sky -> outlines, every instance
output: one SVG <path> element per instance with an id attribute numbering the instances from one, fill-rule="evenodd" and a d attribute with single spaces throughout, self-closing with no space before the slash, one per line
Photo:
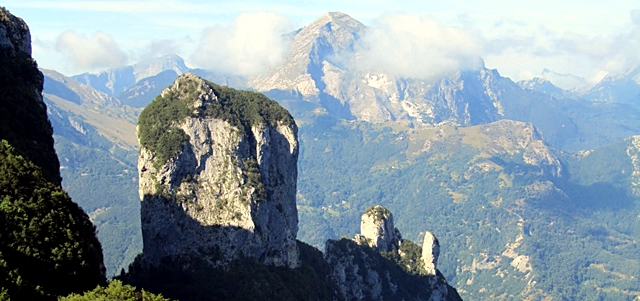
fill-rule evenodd
<path id="1" fill-rule="evenodd" d="M 31 31 L 34 57 L 42 68 L 53 69 L 67 75 L 98 71 L 123 66 L 166 54 L 177 54 L 184 58 L 189 67 L 214 68 L 246 76 L 256 75 L 280 63 L 287 52 L 289 40 L 283 38 L 283 34 L 305 26 L 330 10 L 345 13 L 365 24 L 369 28 L 362 40 L 366 52 L 360 65 L 400 76 L 426 77 L 458 69 L 485 67 L 494 69 L 515 81 L 543 77 L 566 89 L 587 87 L 596 83 L 608 74 L 620 74 L 640 65 L 640 2 L 628 0 L 602 1 L 504 1 L 500 0 L 472 1 L 385 1 L 377 0 L 273 1 L 135 0 L 129 1 L 87 0 L 4 0 L 3 6 L 26 21 Z"/>

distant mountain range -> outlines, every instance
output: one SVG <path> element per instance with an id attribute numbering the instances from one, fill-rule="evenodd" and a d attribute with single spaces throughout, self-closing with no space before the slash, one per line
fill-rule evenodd
<path id="1" fill-rule="evenodd" d="M 640 273 L 640 250 L 637 245 L 640 229 L 638 138 L 640 131 L 640 86 L 636 69 L 620 75 L 608 76 L 590 90 L 566 91 L 541 78 L 515 83 L 492 69 L 461 70 L 432 79 L 406 78 L 378 72 L 364 72 L 347 62 L 358 59 L 359 42 L 367 27 L 345 14 L 329 12 L 294 34 L 290 51 L 283 64 L 257 77 L 245 78 L 223 74 L 215 70 L 189 69 L 180 57 L 172 55 L 126 67 L 70 77 L 45 69 L 45 94 L 66 186 L 71 180 L 74 187 L 123 187 L 94 200 L 89 192 L 68 190 L 97 223 L 110 275 L 116 273 L 130 262 L 140 248 L 139 234 L 127 225 L 138 223 L 135 125 L 138 113 L 181 73 L 191 72 L 219 84 L 260 91 L 281 103 L 293 114 L 299 126 L 301 146 L 298 188 L 300 225 L 299 238 L 319 248 L 327 238 L 356 234 L 359 214 L 372 204 L 382 204 L 405 218 L 397 221 L 407 236 L 419 242 L 421 225 L 428 224 L 446 249 L 440 267 L 450 283 L 459 289 L 463 299 L 523 300 L 527 298 L 633 300 L 640 295 L 637 277 Z"/>

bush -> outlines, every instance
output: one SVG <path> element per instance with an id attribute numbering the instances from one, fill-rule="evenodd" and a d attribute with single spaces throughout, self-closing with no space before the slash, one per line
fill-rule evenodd
<path id="1" fill-rule="evenodd" d="M 66 297 L 59 298 L 58 301 L 114 301 L 112 300 L 121 301 L 168 301 L 171 299 L 167 299 L 159 295 L 152 294 L 143 290 L 138 292 L 135 287 L 129 285 L 125 285 L 119 280 L 112 280 L 107 287 L 98 287 L 92 291 L 85 293 L 81 295 L 77 294 L 73 294 Z"/>

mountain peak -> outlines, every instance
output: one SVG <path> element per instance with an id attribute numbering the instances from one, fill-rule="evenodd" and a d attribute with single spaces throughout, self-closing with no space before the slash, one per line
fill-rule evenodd
<path id="1" fill-rule="evenodd" d="M 72 76 L 72 78 L 97 90 L 106 93 L 111 96 L 116 96 L 135 86 L 139 82 L 144 79 L 158 75 L 164 72 L 174 72 L 176 77 L 190 70 L 185 64 L 183 59 L 177 55 L 173 54 L 169 54 L 160 57 L 147 59 L 135 64 L 102 71 L 96 74 L 88 73 Z M 171 81 L 175 78 L 174 76 Z"/>
<path id="2" fill-rule="evenodd" d="M 319 23 L 335 22 L 340 23 L 340 22 L 347 23 L 352 23 L 354 22 L 361 23 L 347 14 L 340 12 L 327 12 L 317 19 L 316 21 L 312 22 L 312 24 Z"/>
<path id="3" fill-rule="evenodd" d="M 157 65 L 162 64 L 175 64 L 180 66 L 184 66 L 186 68 L 184 61 L 181 57 L 175 54 L 169 54 L 158 57 L 156 57 L 143 60 L 133 66 L 135 66 Z"/>
<path id="4" fill-rule="evenodd" d="M 315 31 L 319 28 L 327 28 L 330 32 L 342 29 L 349 31 L 354 32 L 364 29 L 365 26 L 360 22 L 348 15 L 344 13 L 338 12 L 327 12 L 303 29 L 303 31 L 308 30 Z"/>
<path id="5" fill-rule="evenodd" d="M 286 90 L 296 90 L 305 95 L 317 95 L 322 89 L 318 88 L 316 82 L 322 75 L 325 64 L 338 54 L 352 51 L 356 42 L 366 29 L 365 25 L 346 14 L 338 12 L 328 12 L 296 33 L 289 47 L 290 51 L 285 60 L 285 64 L 265 75 L 253 79 L 249 84 L 252 88 L 262 91 L 275 89 Z"/>
<path id="6" fill-rule="evenodd" d="M 185 64 L 183 59 L 179 56 L 174 54 L 169 54 L 160 57 L 149 59 L 139 63 L 132 66 L 134 75 L 136 79 L 136 82 L 144 78 L 156 75 L 163 71 L 169 70 L 173 70 L 178 76 L 190 70 Z"/>

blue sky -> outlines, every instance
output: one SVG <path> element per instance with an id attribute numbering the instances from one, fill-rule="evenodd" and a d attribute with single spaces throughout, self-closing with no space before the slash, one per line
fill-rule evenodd
<path id="1" fill-rule="evenodd" d="M 620 73 L 640 63 L 640 4 L 636 1 L 428 1 L 334 1 L 177 1 L 173 0 L 93 1 L 7 0 L 3 5 L 29 24 L 32 35 L 34 56 L 41 67 L 56 70 L 69 75 L 130 64 L 142 59 L 173 52 L 183 56 L 190 67 L 216 67 L 215 58 L 228 58 L 241 49 L 263 49 L 261 53 L 247 53 L 257 68 L 236 67 L 232 59 L 224 68 L 241 71 L 245 75 L 261 71 L 275 63 L 286 47 L 264 47 L 274 43 L 280 33 L 302 27 L 329 11 L 338 11 L 348 14 L 373 29 L 377 38 L 393 40 L 399 33 L 414 41 L 402 43 L 424 57 L 467 60 L 470 56 L 482 58 L 487 68 L 496 68 L 502 74 L 516 80 L 543 76 L 566 88 L 595 83 L 608 73 Z M 235 45 L 217 47 L 223 40 L 237 41 Z M 445 53 L 459 50 L 465 48 L 462 54 L 451 55 Z M 380 48 L 375 54 L 383 56 L 388 49 Z M 399 75 L 414 73 L 408 70 L 396 70 Z M 250 33 L 251 39 L 235 36 Z M 561 76 L 570 73 L 583 79 Z M 264 49 L 276 49 L 266 55 Z M 410 56 L 406 65 L 413 65 Z M 203 57 L 213 58 L 207 62 Z"/>

